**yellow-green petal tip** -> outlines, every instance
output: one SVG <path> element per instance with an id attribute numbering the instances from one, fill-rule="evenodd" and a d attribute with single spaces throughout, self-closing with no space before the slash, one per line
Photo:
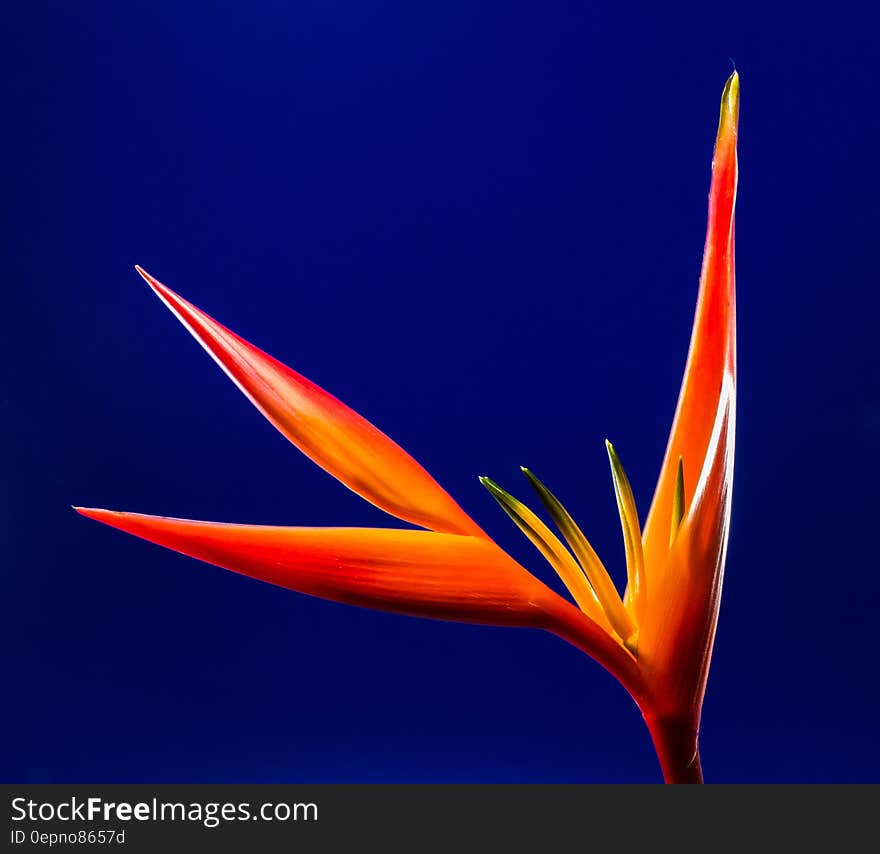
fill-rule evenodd
<path id="1" fill-rule="evenodd" d="M 738 119 L 740 96 L 740 79 L 737 71 L 735 70 L 726 81 L 722 95 L 720 109 L 720 116 L 719 129 L 725 128 L 727 120 L 732 121 L 734 128 L 737 126 Z"/>

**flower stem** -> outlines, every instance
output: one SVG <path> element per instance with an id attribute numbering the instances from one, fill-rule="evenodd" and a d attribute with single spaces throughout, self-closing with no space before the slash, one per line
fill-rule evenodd
<path id="1" fill-rule="evenodd" d="M 672 717 L 655 717 L 644 715 L 659 760 L 665 783 L 688 784 L 703 783 L 703 779 L 699 755 L 697 726 L 688 718 Z"/>

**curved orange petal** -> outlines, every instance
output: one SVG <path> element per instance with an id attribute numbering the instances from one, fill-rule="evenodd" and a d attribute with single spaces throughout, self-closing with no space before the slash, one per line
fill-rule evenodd
<path id="1" fill-rule="evenodd" d="M 138 271 L 160 298 L 266 418 L 307 456 L 359 495 L 394 516 L 435 531 L 484 537 L 482 530 L 411 456 L 360 415 L 307 379 L 226 328 L 137 266 Z"/>
<path id="2" fill-rule="evenodd" d="M 303 528 L 214 523 L 76 507 L 77 513 L 189 556 L 267 582 L 324 599 L 415 616 L 454 621 L 547 629 L 575 645 L 613 673 L 638 700 L 642 686 L 635 659 L 605 630 L 525 570 L 487 538 L 409 530 L 347 528 Z"/>
<path id="3" fill-rule="evenodd" d="M 713 162 L 708 224 L 698 300 L 689 352 L 675 416 L 658 482 L 644 532 L 645 563 L 649 574 L 662 572 L 670 546 L 669 535 L 679 457 L 682 461 L 685 484 L 696 484 L 711 461 L 710 438 L 719 413 L 729 407 L 733 412 L 736 378 L 736 333 L 734 254 L 734 215 L 737 180 L 737 155 L 736 151 L 739 99 L 739 78 L 735 71 L 727 81 L 722 97 L 721 112 Z M 704 512 L 721 513 L 721 505 L 703 506 Z"/>
<path id="4" fill-rule="evenodd" d="M 178 552 L 257 579 L 310 595 L 344 603 L 438 619 L 514 625 L 539 625 L 542 617 L 542 603 L 556 595 L 486 538 L 414 530 L 289 527 L 216 523 L 76 507 L 78 513 Z"/>

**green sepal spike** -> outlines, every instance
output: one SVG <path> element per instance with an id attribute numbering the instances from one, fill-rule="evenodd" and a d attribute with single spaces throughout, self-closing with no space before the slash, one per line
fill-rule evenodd
<path id="1" fill-rule="evenodd" d="M 683 518 L 685 510 L 685 492 L 682 457 L 679 457 L 673 501 L 670 530 L 670 539 L 669 544 L 672 545 L 675 540 Z"/>

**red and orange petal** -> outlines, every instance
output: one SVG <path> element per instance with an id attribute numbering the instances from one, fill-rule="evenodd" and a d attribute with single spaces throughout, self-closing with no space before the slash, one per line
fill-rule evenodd
<path id="1" fill-rule="evenodd" d="M 339 528 L 302 528 L 213 523 L 87 508 L 74 508 L 82 515 L 173 550 L 253 578 L 332 601 L 410 615 L 452 621 L 547 629 L 573 644 L 614 674 L 638 700 L 644 689 L 635 659 L 615 637 L 538 580 L 486 538 L 410 530 Z"/>
<path id="2" fill-rule="evenodd" d="M 295 445 L 320 466 L 362 497 L 396 517 L 435 531 L 476 536 L 485 536 L 479 527 L 411 456 L 364 418 L 318 386 L 232 332 L 138 267 L 138 271 L 167 306 L 266 418 Z"/>
<path id="3" fill-rule="evenodd" d="M 722 97 L 720 118 L 715 148 L 709 202 L 709 216 L 698 300 L 689 352 L 676 412 L 658 482 L 644 532 L 645 559 L 649 574 L 662 571 L 669 546 L 669 534 L 678 463 L 681 457 L 688 493 L 700 477 L 705 467 L 710 438 L 717 414 L 728 402 L 723 398 L 735 388 L 736 366 L 736 327 L 734 249 L 734 214 L 737 180 L 737 154 L 736 149 L 739 103 L 739 78 L 735 71 L 727 82 Z M 721 507 L 705 508 L 703 512 L 721 512 Z"/>
<path id="4" fill-rule="evenodd" d="M 545 604 L 558 596 L 485 538 L 413 530 L 286 527 L 216 523 L 76 507 L 80 514 L 188 556 L 291 590 L 343 603 L 425 617 L 481 623 L 534 626 L 542 624 Z"/>

